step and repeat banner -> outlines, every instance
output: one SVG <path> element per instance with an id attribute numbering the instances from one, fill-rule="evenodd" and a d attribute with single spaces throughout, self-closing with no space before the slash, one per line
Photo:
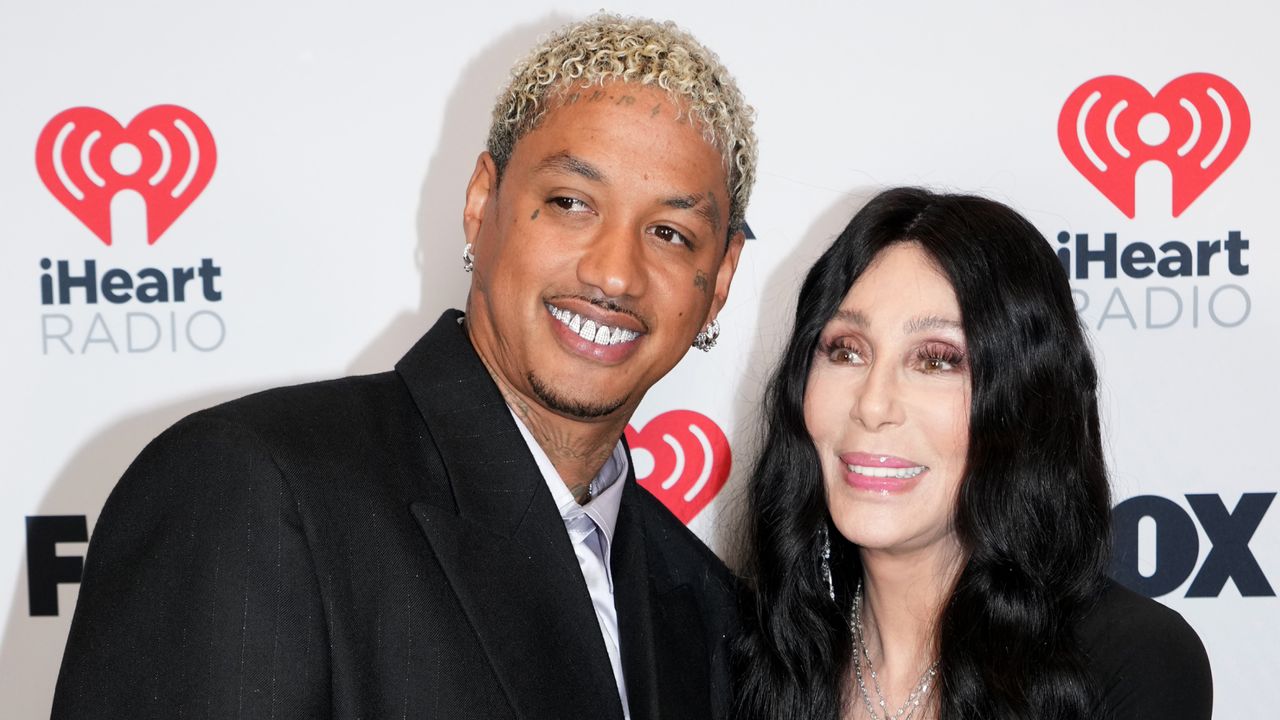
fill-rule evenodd
<path id="1" fill-rule="evenodd" d="M 734 558 L 743 473 L 750 463 L 763 384 L 787 332 L 799 279 L 861 203 L 884 186 L 902 184 L 981 193 L 1011 204 L 1036 222 L 1067 268 L 1102 370 L 1104 427 L 1115 491 L 1116 578 L 1182 613 L 1203 638 L 1213 662 L 1218 717 L 1269 717 L 1280 704 L 1274 669 L 1280 665 L 1280 511 L 1273 506 L 1280 479 L 1268 458 L 1277 428 L 1280 276 L 1280 87 L 1275 83 L 1277 8 L 1260 2 L 1070 3 L 694 3 L 654 0 L 609 9 L 677 20 L 719 53 L 758 112 L 761 174 L 747 218 L 751 233 L 713 352 L 692 354 L 649 394 L 628 431 L 642 481 L 722 555 Z M 462 192 L 487 131 L 490 107 L 513 62 L 549 30 L 599 9 L 598 2 L 494 2 L 432 9 L 428 3 L 5 3 L 0 28 L 0 335 L 4 350 L 0 412 L 0 717 L 47 717 L 90 532 L 112 484 L 151 437 L 192 411 L 266 387 L 389 368 L 444 309 L 464 303 L 467 281 L 460 264 Z"/>

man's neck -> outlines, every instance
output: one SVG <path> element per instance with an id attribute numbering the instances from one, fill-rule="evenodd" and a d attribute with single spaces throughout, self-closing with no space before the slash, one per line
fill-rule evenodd
<path id="1" fill-rule="evenodd" d="M 625 427 L 629 414 L 620 411 L 617 418 L 603 418 L 589 423 L 564 417 L 526 398 L 513 388 L 498 374 L 489 370 L 505 400 L 549 458 L 564 483 L 577 501 L 582 505 L 590 499 L 590 484 L 609 458 Z"/>

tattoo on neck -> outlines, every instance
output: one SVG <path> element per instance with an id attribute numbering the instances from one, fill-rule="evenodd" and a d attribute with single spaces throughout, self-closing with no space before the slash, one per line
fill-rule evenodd
<path id="1" fill-rule="evenodd" d="M 558 459 L 590 468 L 593 474 L 604 464 L 612 453 L 615 443 L 594 444 L 589 437 L 578 437 L 542 420 L 530 407 L 497 373 L 489 372 L 506 403 L 513 408 L 538 443 L 555 464 Z M 579 485 L 566 483 L 570 490 L 576 494 Z M 589 478 L 586 485 L 582 485 L 583 491 L 589 493 Z"/>
<path id="2" fill-rule="evenodd" d="M 529 425 L 532 433 L 549 456 L 584 464 L 592 464 L 597 462 L 602 465 L 612 452 L 613 444 L 607 444 L 596 446 L 544 424 L 533 418 Z"/>

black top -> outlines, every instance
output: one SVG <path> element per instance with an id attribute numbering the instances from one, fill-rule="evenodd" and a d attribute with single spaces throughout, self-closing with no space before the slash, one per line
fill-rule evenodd
<path id="1" fill-rule="evenodd" d="M 1177 612 L 1108 580 L 1108 586 L 1099 601 L 1080 626 L 1080 640 L 1101 693 L 1105 716 L 1119 720 L 1208 720 L 1212 713 L 1212 678 L 1207 654 L 1197 634 Z"/>

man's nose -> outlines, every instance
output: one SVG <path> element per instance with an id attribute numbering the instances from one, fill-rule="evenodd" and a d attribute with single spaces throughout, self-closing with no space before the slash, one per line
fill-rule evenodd
<path id="1" fill-rule="evenodd" d="M 581 283 L 596 288 L 607 297 L 641 296 L 647 286 L 647 271 L 644 260 L 644 248 L 641 230 L 629 222 L 603 223 L 599 231 L 592 237 L 578 264 L 578 278 Z"/>

